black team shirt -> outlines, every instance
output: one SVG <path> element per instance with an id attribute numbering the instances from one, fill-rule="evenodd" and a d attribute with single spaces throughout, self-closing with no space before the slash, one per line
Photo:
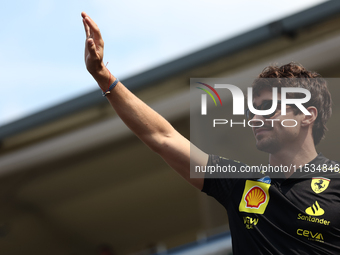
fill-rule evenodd
<path id="1" fill-rule="evenodd" d="M 212 179 L 206 178 L 202 191 L 213 197 L 224 206 L 228 212 L 234 255 L 260 254 L 340 254 L 340 163 L 325 158 L 321 153 L 318 156 L 307 165 L 297 169 L 290 178 L 272 178 L 262 175 L 263 178 L 257 178 L 245 179 L 241 178 L 235 179 L 230 178 Z M 213 155 L 209 156 L 208 166 L 224 166 L 233 165 L 239 168 L 244 164 Z"/>

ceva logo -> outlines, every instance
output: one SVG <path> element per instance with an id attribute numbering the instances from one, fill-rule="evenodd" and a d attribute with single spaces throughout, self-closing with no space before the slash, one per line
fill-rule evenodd
<path id="1" fill-rule="evenodd" d="M 322 242 L 324 242 L 324 239 L 322 233 L 314 232 L 315 233 L 311 232 L 313 231 L 301 229 L 297 229 L 297 234 L 301 236 L 307 237 L 310 240 Z"/>

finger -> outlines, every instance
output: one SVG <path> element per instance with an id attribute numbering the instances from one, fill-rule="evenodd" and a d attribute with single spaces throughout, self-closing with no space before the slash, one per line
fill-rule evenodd
<path id="1" fill-rule="evenodd" d="M 86 16 L 89 16 L 84 12 L 82 12 L 81 15 L 84 19 Z"/>
<path id="2" fill-rule="evenodd" d="M 101 38 L 100 30 L 99 29 L 95 22 L 88 16 L 87 16 L 84 18 L 86 23 L 94 33 L 94 34 L 100 38 Z"/>
<path id="3" fill-rule="evenodd" d="M 85 30 L 86 38 L 90 37 L 90 29 L 88 25 L 86 23 L 84 19 L 82 20 L 83 22 L 84 28 Z"/>
<path id="4" fill-rule="evenodd" d="M 92 38 L 89 38 L 87 41 L 89 51 L 91 56 L 95 58 L 97 57 L 96 48 L 95 44 Z"/>
<path id="5" fill-rule="evenodd" d="M 90 16 L 85 13 L 84 14 L 86 18 L 87 16 L 89 20 L 94 24 L 96 24 L 92 18 Z"/>

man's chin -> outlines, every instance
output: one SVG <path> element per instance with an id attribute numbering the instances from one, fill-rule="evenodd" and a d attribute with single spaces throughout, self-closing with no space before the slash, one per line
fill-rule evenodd
<path id="1" fill-rule="evenodd" d="M 268 153 L 275 153 L 279 149 L 277 145 L 278 144 L 273 141 L 269 141 L 264 139 L 261 139 L 256 141 L 256 148 L 261 151 Z"/>
<path id="2" fill-rule="evenodd" d="M 256 142 L 256 147 L 259 151 L 268 152 L 266 147 L 261 144 L 257 143 Z"/>

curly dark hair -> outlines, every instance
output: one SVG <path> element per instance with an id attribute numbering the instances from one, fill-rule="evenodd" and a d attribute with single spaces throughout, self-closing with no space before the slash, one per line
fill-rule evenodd
<path id="1" fill-rule="evenodd" d="M 331 101 L 331 96 L 327 86 L 326 80 L 318 73 L 308 70 L 301 65 L 293 62 L 282 66 L 272 65 L 267 67 L 259 74 L 258 79 L 255 80 L 253 84 L 253 92 L 255 95 L 259 95 L 261 91 L 271 89 L 273 87 L 278 87 L 278 92 L 280 92 L 281 87 L 299 87 L 307 89 L 311 92 L 311 99 L 303 105 L 306 107 L 313 106 L 317 108 L 318 114 L 313 126 L 312 133 L 315 146 L 323 139 L 327 130 L 326 123 L 330 117 L 332 112 Z M 292 98 L 300 98 L 305 96 L 298 93 L 287 94 L 287 97 Z M 294 109 L 295 115 L 302 113 L 298 109 Z M 272 79 L 261 79 L 263 78 L 274 78 Z M 291 78 L 298 78 L 292 81 Z"/>

